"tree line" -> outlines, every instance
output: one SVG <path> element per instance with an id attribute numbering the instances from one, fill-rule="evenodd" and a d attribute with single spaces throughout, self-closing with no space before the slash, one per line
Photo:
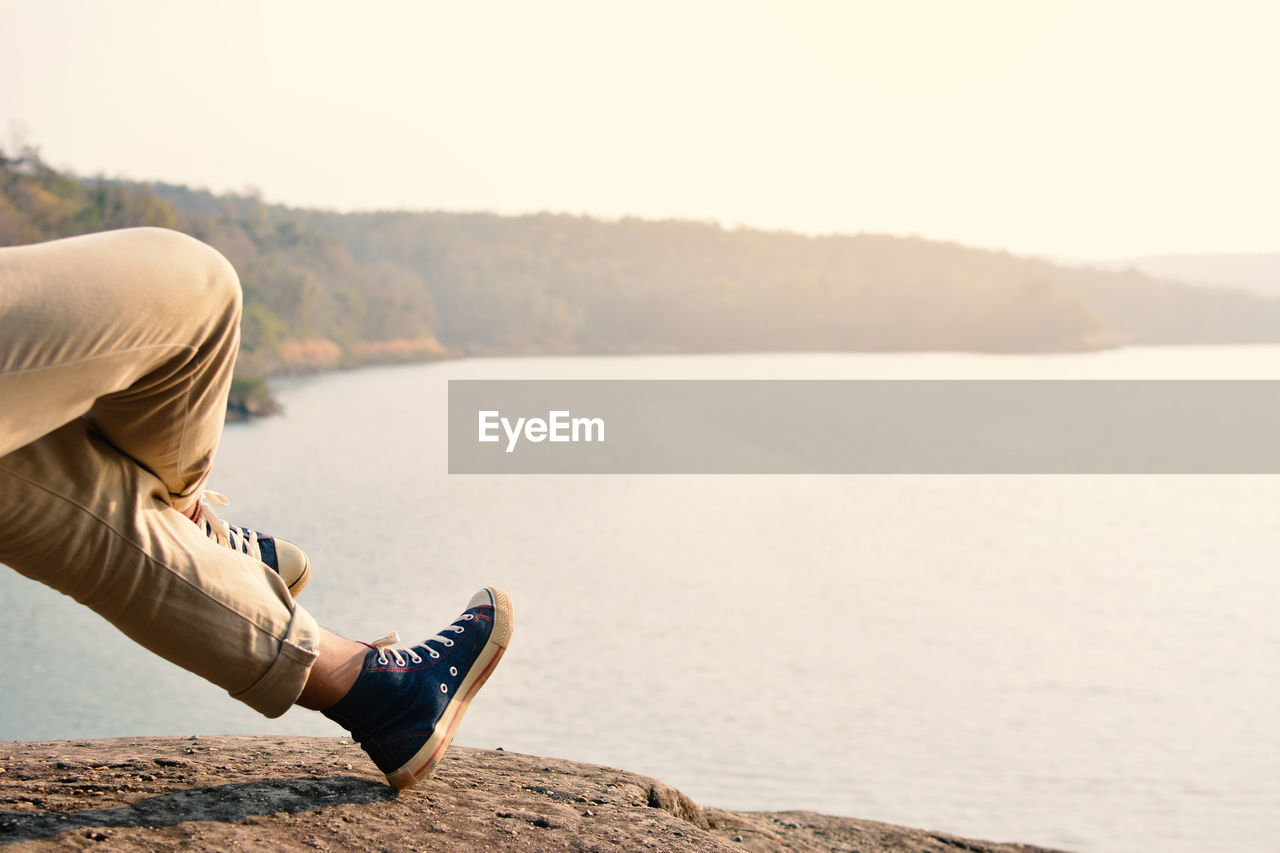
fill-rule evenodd
<path id="1" fill-rule="evenodd" d="M 953 350 L 996 352 L 1053 352 L 1127 344 L 1280 342 L 1280 302 L 1245 293 L 1197 288 L 1128 271 L 1070 268 L 1008 254 L 917 238 L 865 234 L 822 236 L 740 229 L 690 221 L 606 220 L 575 216 L 393 211 L 347 214 L 267 204 L 254 194 L 215 194 L 182 186 L 85 178 L 54 171 L 29 147 L 9 156 L 0 151 L 0 246 L 113 228 L 152 224 L 183 230 L 223 251 L 239 272 L 245 292 L 242 362 L 251 371 L 264 374 L 454 354 L 641 353 L 752 351 Z"/>

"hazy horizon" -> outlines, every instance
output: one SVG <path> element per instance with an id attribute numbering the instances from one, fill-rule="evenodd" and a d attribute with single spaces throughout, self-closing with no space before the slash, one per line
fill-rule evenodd
<path id="1" fill-rule="evenodd" d="M 723 3 L 616 5 L 564 2 L 465 6 L 391 1 L 355 12 L 344 4 L 234 0 L 217 6 L 126 0 L 110 4 L 0 0 L 0 75 L 10 82 L 0 113 L 5 148 L 22 139 L 39 147 L 49 164 L 81 174 L 161 181 L 223 192 L 256 188 L 268 202 L 338 210 L 392 209 L 582 214 L 603 218 L 685 219 L 768 230 L 909 235 L 1026 255 L 1105 260 L 1166 253 L 1280 252 L 1267 205 L 1280 191 L 1280 123 L 1268 107 L 1280 59 L 1269 43 L 1280 13 L 1258 2 L 1225 2 L 1200 10 L 1146 2 L 1039 4 L 992 0 L 961 6 L 939 2 L 790 4 L 786 9 Z"/>

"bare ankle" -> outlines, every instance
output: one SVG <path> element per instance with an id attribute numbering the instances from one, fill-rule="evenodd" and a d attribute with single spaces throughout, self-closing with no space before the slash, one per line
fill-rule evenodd
<path id="1" fill-rule="evenodd" d="M 360 673 L 365 658 L 370 649 L 367 645 L 341 637 L 322 628 L 318 655 L 296 704 L 312 710 L 322 710 L 330 707 L 343 698 L 354 684 Z"/>

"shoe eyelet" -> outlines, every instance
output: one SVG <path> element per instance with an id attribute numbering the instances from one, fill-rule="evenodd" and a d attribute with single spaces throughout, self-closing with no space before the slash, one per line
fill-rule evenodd
<path id="1" fill-rule="evenodd" d="M 452 647 L 456 644 L 453 641 L 445 637 L 442 641 L 444 645 L 448 647 Z"/>
<path id="2" fill-rule="evenodd" d="M 378 660 L 379 665 L 385 666 L 390 662 L 386 657 L 379 655 Z"/>
<path id="3" fill-rule="evenodd" d="M 422 663 L 422 658 L 415 654 L 411 654 L 411 659 L 414 664 L 418 664 Z"/>
<path id="4" fill-rule="evenodd" d="M 429 649 L 430 654 L 433 659 L 438 659 L 441 657 L 440 653 L 433 649 Z"/>
<path id="5" fill-rule="evenodd" d="M 440 687 L 442 693 L 447 694 L 448 692 L 448 686 L 442 683 Z"/>
<path id="6" fill-rule="evenodd" d="M 453 666 L 450 667 L 450 672 L 451 676 L 455 676 L 456 677 L 458 673 L 457 668 Z"/>
<path id="7" fill-rule="evenodd" d="M 473 614 L 467 613 L 469 614 L 463 614 L 461 618 L 464 620 L 469 621 L 473 620 L 475 618 Z"/>

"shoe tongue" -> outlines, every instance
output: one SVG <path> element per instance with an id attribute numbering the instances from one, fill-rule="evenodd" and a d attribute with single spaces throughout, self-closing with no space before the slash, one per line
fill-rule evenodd
<path id="1" fill-rule="evenodd" d="M 261 556 L 260 560 L 279 574 L 279 562 L 276 547 L 273 537 L 267 535 L 259 534 L 257 542 Z"/>

